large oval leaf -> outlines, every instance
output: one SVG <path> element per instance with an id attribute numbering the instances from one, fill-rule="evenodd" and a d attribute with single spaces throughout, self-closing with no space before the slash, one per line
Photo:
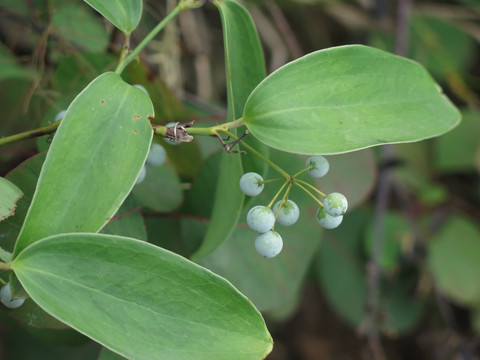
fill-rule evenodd
<path id="1" fill-rule="evenodd" d="M 255 26 L 249 13 L 239 4 L 230 0 L 220 0 L 215 2 L 221 16 L 224 36 L 226 76 L 227 84 L 228 110 L 227 119 L 231 121 L 241 116 L 247 98 L 251 92 L 265 76 L 265 68 L 262 49 Z M 258 164 L 253 155 L 247 154 L 241 157 L 238 153 L 224 153 L 219 165 L 220 169 L 211 221 L 204 242 L 191 259 L 200 259 L 210 254 L 230 236 L 239 217 L 244 197 L 238 186 L 238 180 L 244 171 L 243 166 L 250 171 L 265 173 L 265 163 Z M 266 147 L 255 139 L 248 139 L 248 143 L 263 153 L 267 152 Z"/>
<path id="2" fill-rule="evenodd" d="M 307 154 L 335 154 L 387 143 L 411 142 L 439 135 L 451 129 L 459 122 L 460 113 L 445 96 L 423 67 L 412 61 L 367 46 L 353 45 L 321 50 L 305 56 L 284 66 L 265 79 L 252 93 L 246 103 L 243 118 L 250 131 L 265 144 L 284 151 Z"/>
<path id="3" fill-rule="evenodd" d="M 42 169 L 32 201 L 15 247 L 14 256 L 33 242 L 50 235 L 69 232 L 96 232 L 113 216 L 132 188 L 147 156 L 153 132 L 147 117 L 153 115 L 153 108 L 150 100 L 144 92 L 127 84 L 116 73 L 104 73 L 89 84 L 70 105 L 64 118 L 57 131 Z"/>
<path id="4" fill-rule="evenodd" d="M 92 0 L 83 0 L 88 4 L 106 18 L 114 25 L 124 33 L 129 34 L 138 26 L 142 13 L 143 5 L 142 0 L 116 0 L 112 1 Z"/>
<path id="5" fill-rule="evenodd" d="M 25 249 L 13 262 L 12 267 L 29 295 L 46 311 L 77 330 L 125 357 L 133 359 L 194 359 L 198 360 L 225 359 L 263 359 L 272 347 L 272 341 L 261 315 L 248 300 L 224 279 L 180 256 L 150 244 L 132 239 L 110 235 L 78 233 L 56 235 L 39 241 Z"/>

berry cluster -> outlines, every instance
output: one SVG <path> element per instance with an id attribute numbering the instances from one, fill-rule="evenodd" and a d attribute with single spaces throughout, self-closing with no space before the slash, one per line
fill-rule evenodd
<path id="1" fill-rule="evenodd" d="M 239 184 L 243 193 L 249 196 L 257 196 L 263 191 L 265 183 L 280 180 L 286 181 L 268 206 L 255 206 L 247 213 L 247 224 L 253 230 L 259 233 L 255 240 L 255 247 L 258 253 L 267 258 L 272 258 L 279 254 L 284 246 L 281 236 L 273 229 L 276 223 L 285 226 L 290 226 L 296 223 L 299 217 L 299 208 L 288 196 L 293 185 L 298 186 L 314 199 L 320 205 L 316 217 L 318 224 L 327 229 L 333 229 L 340 225 L 348 206 L 345 196 L 337 192 L 326 195 L 307 182 L 297 179 L 298 175 L 306 171 L 310 176 L 317 178 L 322 177 L 329 171 L 329 164 L 326 158 L 322 156 L 316 155 L 310 157 L 307 161 L 304 169 L 292 176 L 265 181 L 259 174 L 252 172 L 244 174 L 241 178 Z M 323 203 L 309 191 L 313 190 L 323 198 Z M 282 200 L 275 201 L 286 187 Z"/>

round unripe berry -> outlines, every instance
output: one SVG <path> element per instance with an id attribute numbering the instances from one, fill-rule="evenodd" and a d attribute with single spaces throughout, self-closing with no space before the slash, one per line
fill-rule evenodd
<path id="1" fill-rule="evenodd" d="M 254 172 L 248 172 L 241 177 L 239 184 L 241 191 L 245 194 L 249 196 L 255 196 L 260 194 L 263 190 L 264 186 L 263 182 L 263 178 L 258 174 Z"/>
<path id="2" fill-rule="evenodd" d="M 265 233 L 269 231 L 273 226 L 275 222 L 275 217 L 271 209 L 265 206 L 259 206 L 261 205 L 253 207 L 248 213 L 247 216 L 247 224 L 251 229 L 260 233 Z"/>
<path id="3" fill-rule="evenodd" d="M 7 308 L 11 308 L 12 309 L 20 307 L 24 303 L 25 299 L 23 298 L 12 299 L 12 295 L 10 285 L 8 282 L 7 284 L 3 286 L 0 290 L 0 300 Z"/>
<path id="4" fill-rule="evenodd" d="M 156 167 L 160 166 L 165 162 L 166 158 L 166 153 L 163 147 L 157 143 L 153 143 L 151 147 L 148 155 L 146 161 L 149 165 Z"/>
<path id="5" fill-rule="evenodd" d="M 178 140 L 166 137 L 163 139 L 168 143 L 172 145 L 179 145 L 181 142 Z M 173 128 L 178 125 L 176 124 L 178 123 L 173 122 L 171 122 L 165 125 L 168 128 Z"/>
<path id="6" fill-rule="evenodd" d="M 67 111 L 66 108 L 65 110 L 61 110 L 60 113 L 59 111 L 55 117 L 54 122 L 56 122 L 63 119 L 64 118 Z"/>
<path id="7" fill-rule="evenodd" d="M 346 197 L 340 193 L 335 192 L 327 195 L 324 201 L 324 208 L 327 213 L 332 216 L 339 216 L 344 215 L 348 207 L 348 203 Z"/>
<path id="8" fill-rule="evenodd" d="M 299 217 L 299 209 L 295 202 L 291 201 L 292 200 L 287 200 L 280 208 L 279 212 L 278 209 L 282 201 L 278 201 L 273 208 L 273 213 L 276 214 L 278 210 L 277 221 L 280 225 L 286 226 L 290 226 L 296 223 Z"/>
<path id="9" fill-rule="evenodd" d="M 319 208 L 316 215 L 316 219 L 319 224 L 324 228 L 329 229 L 333 229 L 339 226 L 343 220 L 343 216 L 332 216 L 327 213 L 324 209 L 325 208 Z"/>
<path id="10" fill-rule="evenodd" d="M 151 97 L 150 96 L 148 91 L 143 85 L 137 84 L 135 84 L 132 86 L 141 90 L 147 94 L 147 96 Z"/>
<path id="11" fill-rule="evenodd" d="M 147 167 L 143 166 L 136 180 L 135 184 L 137 185 L 143 182 L 146 176 L 146 168 Z"/>
<path id="12" fill-rule="evenodd" d="M 318 155 L 314 155 L 314 156 L 309 157 L 306 162 L 306 167 L 310 166 L 314 167 L 306 171 L 313 177 L 318 178 L 319 178 L 324 176 L 329 170 L 329 164 L 326 158 L 322 156 Z"/>
<path id="13" fill-rule="evenodd" d="M 267 258 L 272 258 L 279 254 L 283 247 L 283 242 L 281 236 L 277 232 L 273 231 L 268 231 L 268 232 L 258 235 L 255 240 L 255 247 L 258 253 L 263 256 Z"/>

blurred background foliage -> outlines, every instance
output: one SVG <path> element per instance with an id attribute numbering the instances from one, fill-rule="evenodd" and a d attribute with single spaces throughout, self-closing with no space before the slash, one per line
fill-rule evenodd
<path id="1" fill-rule="evenodd" d="M 200 264 L 231 280 L 263 313 L 276 343 L 271 360 L 298 359 L 475 359 L 480 357 L 480 5 L 478 0 L 415 1 L 411 0 L 253 0 L 244 3 L 252 15 L 263 43 L 268 73 L 305 53 L 338 45 L 362 43 L 409 57 L 423 64 L 463 113 L 463 122 L 449 134 L 427 141 L 365 150 L 331 157 L 331 172 L 316 185 L 326 192 L 335 190 L 346 194 L 352 208 L 340 228 L 324 232 L 314 223 L 315 205 L 300 193 L 295 195 L 303 215 L 297 225 L 284 231 L 285 251 L 271 262 L 258 257 L 253 248 L 252 234 L 241 221 L 225 244 Z M 96 75 L 112 69 L 123 44 L 123 35 L 82 2 L 75 0 L 0 0 L 0 138 L 49 124 Z M 221 122 L 226 117 L 222 27 L 216 8 L 208 4 L 199 10 L 185 12 L 148 46 L 139 63 L 130 66 L 124 76 L 128 82 L 142 84 L 149 92 L 155 107 L 157 123 L 195 120 L 204 125 Z M 218 171 L 220 145 L 212 138 L 197 138 L 194 142 L 175 146 L 155 138 L 168 151 L 168 162 L 158 168 L 148 167 L 145 181 L 134 190 L 111 223 L 102 231 L 144 239 L 188 257 L 199 247 L 207 228 Z M 0 311 L 0 359 L 112 359 L 119 358 L 54 320 L 28 300 L 22 309 Z M 11 250 L 31 198 L 44 156 L 52 137 L 45 136 L 0 148 L 0 173 L 18 185 L 25 193 L 15 215 L 0 224 L 0 246 Z M 141 25 L 132 35 L 131 44 L 138 43 L 177 2 L 170 0 L 145 0 Z M 287 170 L 301 168 L 304 158 L 274 151 L 271 157 Z M 266 203 L 271 195 L 267 192 L 253 202 Z"/>

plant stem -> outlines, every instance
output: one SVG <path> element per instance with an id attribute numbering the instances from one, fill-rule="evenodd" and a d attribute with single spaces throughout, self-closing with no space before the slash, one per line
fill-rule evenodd
<path id="1" fill-rule="evenodd" d="M 307 186 L 316 192 L 324 198 L 326 197 L 326 195 L 318 189 L 312 185 L 305 181 L 299 179 L 295 179 L 295 183 L 297 186 L 299 182 L 300 183 Z"/>
<path id="2" fill-rule="evenodd" d="M 10 263 L 6 263 L 0 262 L 0 271 L 7 271 L 11 270 L 11 265 Z"/>
<path id="3" fill-rule="evenodd" d="M 290 180 L 291 176 L 281 168 L 269 159 L 264 156 L 259 152 L 249 145 L 243 141 L 242 140 L 239 144 L 249 150 L 252 153 L 267 163 L 278 172 L 288 180 Z M 236 140 L 238 139 L 238 137 L 232 133 L 231 133 L 227 130 L 223 130 L 220 132 L 222 132 Z"/>
<path id="4" fill-rule="evenodd" d="M 27 131 L 6 137 L 0 138 L 0 146 L 2 146 L 13 143 L 19 141 L 37 137 L 49 134 L 54 133 L 60 124 L 60 120 L 49 125 L 35 129 Z"/>
<path id="5" fill-rule="evenodd" d="M 218 133 L 227 131 L 231 129 L 239 127 L 243 125 L 243 118 L 239 118 L 239 119 L 226 123 L 209 127 L 189 127 L 184 130 L 190 135 L 213 136 L 217 135 Z M 154 124 L 155 131 L 154 129 L 154 134 L 164 137 L 166 136 L 166 131 L 167 127 L 165 126 Z"/>
<path id="6" fill-rule="evenodd" d="M 311 169 L 315 166 L 312 165 L 310 165 L 306 167 L 294 174 L 292 177 L 294 177 L 294 178 L 306 171 Z"/>
<path id="7" fill-rule="evenodd" d="M 27 131 L 9 136 L 0 138 L 0 146 L 7 145 L 16 142 L 28 139 L 50 134 L 54 133 L 57 129 L 61 121 L 58 121 L 46 126 Z M 223 124 L 205 128 L 186 128 L 188 134 L 194 135 L 213 136 L 220 132 L 241 126 L 243 125 L 243 118 L 236 119 L 237 120 Z M 154 134 L 165 137 L 166 126 L 154 125 L 155 129 Z"/>
<path id="8" fill-rule="evenodd" d="M 180 1 L 179 4 L 151 31 L 125 59 L 121 59 L 114 73 L 121 74 L 128 64 L 138 56 L 138 55 L 155 36 L 176 16 L 186 7 Z"/>
<path id="9" fill-rule="evenodd" d="M 285 204 L 288 199 L 288 196 L 292 186 L 293 185 L 289 182 L 285 182 L 286 185 L 288 183 L 289 185 L 287 189 L 284 194 L 275 214 L 275 220 L 274 225 L 271 230 L 273 231 L 275 227 L 275 225 L 277 221 L 278 216 L 282 206 Z M 272 203 L 273 205 L 273 202 Z"/>
<path id="10" fill-rule="evenodd" d="M 289 184 L 289 181 L 285 181 L 285 182 L 277 192 L 273 198 L 267 206 L 269 208 L 270 208 L 274 205 L 273 204 L 278 197 L 281 193 L 287 184 Z"/>
<path id="11" fill-rule="evenodd" d="M 311 197 L 319 204 L 319 206 L 323 208 L 323 203 L 317 198 L 306 188 L 302 185 L 298 183 L 295 184 L 299 187 Z"/>
<path id="12" fill-rule="evenodd" d="M 262 184 L 273 183 L 271 182 L 285 181 L 285 179 L 283 178 L 273 178 L 275 179 L 271 179 L 262 181 L 259 182 L 260 186 Z"/>

